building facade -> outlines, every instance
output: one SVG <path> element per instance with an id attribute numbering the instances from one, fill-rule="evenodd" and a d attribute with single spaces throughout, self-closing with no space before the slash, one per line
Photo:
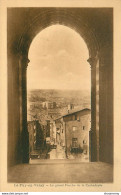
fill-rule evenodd
<path id="1" fill-rule="evenodd" d="M 56 108 L 56 102 L 50 102 L 46 101 L 42 103 L 42 107 L 47 109 L 51 109 Z"/>
<path id="2" fill-rule="evenodd" d="M 38 120 L 33 120 L 35 121 L 29 121 L 28 124 L 29 140 L 29 152 L 30 156 L 32 154 L 36 151 L 41 152 L 42 148 L 43 150 L 44 144 L 44 138 L 45 140 L 44 135 L 45 134 L 44 131 L 45 129 L 43 127 L 39 122 Z"/>
<path id="3" fill-rule="evenodd" d="M 91 128 L 91 110 L 89 109 L 85 109 L 74 112 L 74 111 L 63 116 L 55 120 L 56 129 L 56 133 L 57 143 L 63 147 L 65 147 L 66 157 L 69 158 L 69 156 L 73 153 L 84 153 L 89 160 L 89 132 Z"/>
<path id="4" fill-rule="evenodd" d="M 91 128 L 91 110 L 89 109 L 84 109 L 82 110 L 68 114 L 64 116 L 63 115 L 63 119 L 65 123 L 65 142 L 66 150 L 67 158 L 71 151 L 72 152 L 83 152 L 89 159 L 89 132 Z"/>

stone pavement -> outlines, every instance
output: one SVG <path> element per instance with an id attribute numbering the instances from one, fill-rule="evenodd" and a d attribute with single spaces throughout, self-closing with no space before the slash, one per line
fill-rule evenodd
<path id="1" fill-rule="evenodd" d="M 8 182 L 15 183 L 108 183 L 113 182 L 113 166 L 109 164 L 100 162 L 96 162 L 82 163 L 71 161 L 65 160 L 61 160 L 60 164 L 58 160 L 58 164 L 54 159 L 52 163 L 51 160 L 45 160 L 43 160 L 47 162 L 46 163 L 36 164 L 30 165 L 32 164 L 21 164 L 11 167 L 8 172 Z"/>
<path id="2" fill-rule="evenodd" d="M 66 157 L 65 150 L 61 147 L 63 146 L 57 145 L 57 148 L 56 149 L 52 149 L 49 153 L 50 155 L 50 159 L 66 159 Z"/>

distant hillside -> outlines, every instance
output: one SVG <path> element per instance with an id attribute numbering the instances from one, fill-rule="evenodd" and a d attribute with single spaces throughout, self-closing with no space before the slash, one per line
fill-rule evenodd
<path id="1" fill-rule="evenodd" d="M 28 95 L 29 101 L 53 101 L 59 99 L 65 99 L 66 101 L 70 100 L 68 101 L 73 100 L 76 104 L 78 99 L 78 101 L 83 99 L 85 99 L 83 98 L 90 99 L 90 93 L 87 91 L 71 90 L 63 90 L 47 89 L 49 90 L 45 89 L 46 90 L 42 89 L 39 89 L 37 90 L 38 89 L 34 90 L 28 91 Z"/>
<path id="2" fill-rule="evenodd" d="M 83 108 L 88 107 L 90 107 L 90 98 L 91 100 L 90 94 L 88 91 L 70 90 L 65 90 L 47 89 L 35 89 L 37 90 L 32 90 L 28 91 L 27 97 L 28 101 L 27 105 L 28 109 L 28 119 L 30 115 L 31 116 L 36 115 L 39 120 L 43 121 L 48 119 L 49 118 L 50 118 L 50 114 L 48 113 L 53 113 L 51 116 L 51 117 L 55 118 L 59 116 L 64 112 L 65 113 L 69 104 L 74 104 L 75 107 Z M 43 109 L 42 104 L 43 102 L 47 102 L 56 102 L 56 109 L 52 109 L 48 110 Z"/>

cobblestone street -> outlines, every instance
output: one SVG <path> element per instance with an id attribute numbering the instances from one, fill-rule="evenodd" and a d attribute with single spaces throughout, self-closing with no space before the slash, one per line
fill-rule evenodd
<path id="1" fill-rule="evenodd" d="M 58 144 L 56 149 L 52 149 L 48 154 L 50 155 L 50 159 L 66 159 L 66 156 L 64 148 L 61 148 L 63 147 L 59 145 Z"/>

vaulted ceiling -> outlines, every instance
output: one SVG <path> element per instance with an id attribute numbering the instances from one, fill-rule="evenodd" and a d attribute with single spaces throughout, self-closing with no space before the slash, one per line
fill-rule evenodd
<path id="1" fill-rule="evenodd" d="M 112 35 L 113 31 L 112 24 L 113 20 L 112 19 L 113 15 L 112 12 L 113 12 L 112 8 L 8 8 L 8 51 L 16 53 L 21 52 L 24 54 L 28 54 L 29 47 L 34 37 L 42 30 L 47 27 L 51 25 L 58 24 L 67 26 L 73 29 L 79 33 L 85 41 L 89 50 L 90 57 L 91 56 L 95 56 L 96 52 L 100 50 L 101 47 L 105 47 L 105 45 L 113 44 L 112 43 Z"/>

